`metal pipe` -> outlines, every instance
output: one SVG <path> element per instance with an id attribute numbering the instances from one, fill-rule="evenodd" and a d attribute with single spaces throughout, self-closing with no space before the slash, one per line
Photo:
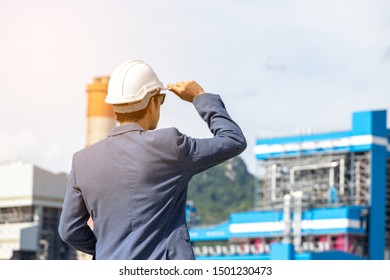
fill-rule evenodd
<path id="1" fill-rule="evenodd" d="M 284 233 L 283 242 L 286 243 L 291 243 L 291 196 L 287 194 L 284 197 L 284 218 L 283 216 L 284 224 Z"/>
<path id="2" fill-rule="evenodd" d="M 343 163 L 344 166 L 344 159 L 342 163 L 341 159 L 340 161 L 335 161 L 326 163 L 314 164 L 295 166 L 290 169 L 290 193 L 293 194 L 294 192 L 295 177 L 295 173 L 296 171 L 307 170 L 318 169 L 329 168 L 329 189 L 336 186 L 334 185 L 335 181 L 335 172 L 334 168 L 342 164 Z M 344 191 L 344 185 L 343 187 L 343 193 Z M 344 175 L 341 176 L 344 177 Z"/>
<path id="3" fill-rule="evenodd" d="M 329 168 L 329 187 L 334 187 L 335 172 L 334 168 Z"/>
<path id="4" fill-rule="evenodd" d="M 342 197 L 344 195 L 345 191 L 345 161 L 344 159 L 340 159 L 339 164 L 340 162 L 339 169 L 339 193 Z"/>
<path id="5" fill-rule="evenodd" d="M 360 193 L 361 189 L 360 178 L 360 160 L 358 160 L 356 161 L 355 170 L 355 176 L 356 200 L 355 202 L 358 206 L 360 203 Z"/>
<path id="6" fill-rule="evenodd" d="M 302 233 L 302 199 L 303 195 L 302 191 L 298 191 L 294 192 L 294 245 L 296 249 L 300 251 L 301 247 L 302 239 L 301 235 Z"/>
<path id="7" fill-rule="evenodd" d="M 307 165 L 295 166 L 290 169 L 290 183 L 292 186 L 295 182 L 295 177 L 294 173 L 297 171 L 306 170 L 316 169 L 329 168 L 333 168 L 338 166 L 339 164 L 339 162 L 335 161 L 334 162 L 317 164 L 311 164 Z"/>
<path id="8" fill-rule="evenodd" d="M 275 202 L 276 200 L 276 176 L 277 166 L 276 164 L 272 164 L 271 169 L 271 198 L 272 202 Z"/>

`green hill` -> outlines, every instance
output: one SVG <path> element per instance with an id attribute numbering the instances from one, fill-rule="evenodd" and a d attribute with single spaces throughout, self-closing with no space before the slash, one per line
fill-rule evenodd
<path id="1" fill-rule="evenodd" d="M 245 164 L 240 157 L 236 157 L 195 176 L 194 176 L 189 185 L 188 200 L 192 201 L 197 209 L 200 217 L 201 224 L 206 225 L 215 224 L 227 220 L 231 212 L 253 211 L 254 176 L 249 173 Z"/>

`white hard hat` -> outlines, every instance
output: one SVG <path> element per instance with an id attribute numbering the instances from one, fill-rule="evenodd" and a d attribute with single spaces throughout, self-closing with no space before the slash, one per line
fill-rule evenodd
<path id="1" fill-rule="evenodd" d="M 127 113 L 141 110 L 147 107 L 150 99 L 153 95 L 157 94 L 157 89 L 161 90 L 165 89 L 162 82 L 161 83 L 156 74 L 150 66 L 141 60 L 131 59 L 118 66 L 113 72 L 110 78 L 108 86 L 108 93 L 105 100 L 105 103 L 113 105 L 113 111 L 120 113 Z"/>

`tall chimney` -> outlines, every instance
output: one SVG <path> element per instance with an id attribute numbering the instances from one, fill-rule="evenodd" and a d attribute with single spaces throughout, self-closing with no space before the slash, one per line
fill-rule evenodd
<path id="1" fill-rule="evenodd" d="M 89 146 L 103 139 L 108 135 L 111 130 L 115 125 L 115 115 L 113 111 L 112 106 L 105 103 L 104 101 L 107 94 L 109 76 L 95 77 L 93 83 L 87 85 L 87 125 L 86 146 Z"/>

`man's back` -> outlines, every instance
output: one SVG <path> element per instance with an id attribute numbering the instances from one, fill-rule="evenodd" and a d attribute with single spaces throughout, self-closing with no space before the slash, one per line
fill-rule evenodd
<path id="1" fill-rule="evenodd" d="M 165 259 L 170 257 L 165 247 L 169 245 L 168 239 L 175 229 L 179 229 L 179 235 L 186 231 L 184 214 L 182 210 L 185 206 L 187 190 L 186 186 L 191 176 L 184 170 L 176 151 L 175 143 L 177 130 L 167 129 L 146 132 L 136 124 L 128 124 L 115 128 L 108 138 L 76 154 L 74 160 L 76 181 L 84 195 L 86 205 L 94 222 L 94 232 L 97 239 L 96 250 L 98 259 Z M 157 245 L 167 243 L 163 248 Z M 191 256 L 182 256 L 187 258 Z"/>
<path id="2" fill-rule="evenodd" d="M 60 226 L 60 233 L 67 242 L 82 251 L 96 253 L 96 259 L 193 259 L 194 255 L 190 244 L 185 218 L 185 207 L 188 183 L 192 176 L 242 152 L 246 146 L 246 141 L 239 127 L 229 117 L 219 96 L 211 94 L 204 94 L 194 100 L 194 105 L 203 119 L 207 122 L 214 137 L 206 139 L 194 139 L 181 134 L 178 130 L 173 128 L 145 132 L 138 124 L 128 124 L 115 127 L 107 138 L 100 142 L 75 154 Z M 81 224 L 88 218 L 89 213 L 94 221 L 93 233 Z M 72 220 L 73 212 L 78 213 L 79 220 Z M 75 228 L 74 232 L 68 232 L 70 228 Z M 74 200 L 79 200 L 78 205 Z"/>

